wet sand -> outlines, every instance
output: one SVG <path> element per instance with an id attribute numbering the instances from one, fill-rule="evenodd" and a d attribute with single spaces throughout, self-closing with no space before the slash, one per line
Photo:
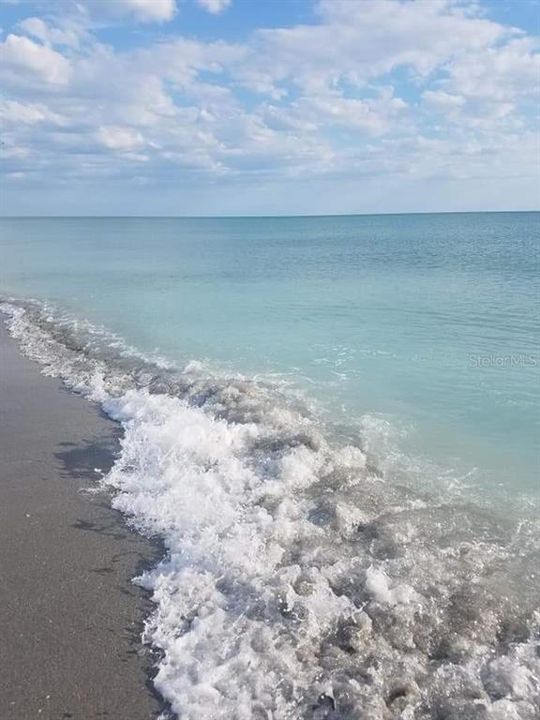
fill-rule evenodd
<path id="1" fill-rule="evenodd" d="M 150 609 L 145 593 L 131 583 L 131 578 L 159 557 L 160 548 L 132 532 L 125 525 L 120 514 L 110 508 L 107 494 L 91 492 L 101 472 L 108 470 L 117 449 L 119 428 L 92 404 L 64 389 L 58 381 L 41 375 L 38 366 L 20 354 L 17 344 L 9 337 L 0 316 L 0 717 L 6 720 L 55 719 L 90 720 L 94 718 L 117 720 L 139 720 L 158 717 L 162 705 L 150 682 L 152 659 L 149 649 L 141 645 L 140 636 L 143 620 Z"/>

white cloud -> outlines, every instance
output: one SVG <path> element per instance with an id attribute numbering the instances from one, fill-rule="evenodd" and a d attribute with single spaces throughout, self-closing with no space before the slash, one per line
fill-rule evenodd
<path id="1" fill-rule="evenodd" d="M 64 21 L 66 28 L 52 27 L 40 18 L 36 17 L 28 17 L 18 24 L 19 29 L 28 35 L 37 39 L 46 45 L 62 45 L 70 47 L 78 47 L 81 38 L 85 33 L 82 27 L 78 25 Z"/>
<path id="2" fill-rule="evenodd" d="M 97 138 L 106 147 L 113 150 L 126 151 L 134 150 L 141 147 L 144 143 L 141 133 L 129 127 L 111 126 L 103 126 L 98 129 Z"/>
<path id="3" fill-rule="evenodd" d="M 525 95 L 540 96 L 540 56 L 538 52 L 540 42 L 527 37 L 513 39 L 502 47 L 491 47 L 481 52 L 476 52 L 457 58 L 449 68 L 450 86 L 457 89 L 463 95 L 476 98 L 486 98 L 493 101 L 503 101 Z"/>
<path id="4" fill-rule="evenodd" d="M 81 0 L 80 7 L 93 17 L 103 17 L 107 18 L 124 17 L 131 17 L 141 22 L 163 22 L 172 20 L 177 11 L 176 0 Z"/>
<path id="5" fill-rule="evenodd" d="M 224 11 L 231 4 L 231 0 L 197 0 L 198 5 L 205 10 L 210 13 L 214 14 L 218 14 Z"/>
<path id="6" fill-rule="evenodd" d="M 60 125 L 65 123 L 65 119 L 56 113 L 51 112 L 47 107 L 41 104 L 31 103 L 26 104 L 15 101 L 6 100 L 0 103 L 0 117 L 4 124 L 29 124 L 31 125 L 42 122 L 49 122 Z"/>
<path id="7" fill-rule="evenodd" d="M 495 128 L 503 123 L 507 129 L 519 127 L 522 123 L 523 111 L 519 108 L 528 104 L 532 107 L 540 100 L 540 57 L 538 50 L 540 43 L 529 37 L 510 38 L 504 45 L 491 46 L 480 51 L 476 50 L 459 56 L 445 65 L 446 77 L 439 82 L 442 89 L 424 91 L 422 96 L 427 105 L 442 114 L 448 119 L 465 127 Z"/>
<path id="8" fill-rule="evenodd" d="M 262 67 L 278 78 L 293 77 L 306 88 L 315 88 L 345 74 L 359 84 L 403 66 L 411 68 L 419 75 L 426 77 L 443 63 L 467 52 L 486 48 L 503 37 L 507 32 L 501 25 L 482 18 L 470 17 L 446 0 L 431 0 L 427 2 L 405 2 L 390 0 L 363 0 L 357 3 L 346 0 L 323 0 L 318 7 L 322 23 L 315 25 L 301 25 L 291 28 L 263 30 L 258 32 L 258 55 L 253 58 L 255 67 Z"/>
<path id="9" fill-rule="evenodd" d="M 43 42 L 47 42 L 48 40 L 49 30 L 47 24 L 42 19 L 35 17 L 25 18 L 19 25 L 19 28 L 26 32 L 28 34 Z"/>
<path id="10" fill-rule="evenodd" d="M 132 13 L 138 19 L 142 21 L 164 21 L 171 20 L 174 16 L 176 12 L 176 0 L 116 0 L 117 4 L 125 6 L 127 11 Z"/>
<path id="11" fill-rule="evenodd" d="M 35 43 L 27 37 L 9 34 L 4 42 L 0 44 L 0 64 L 7 73 L 21 73 L 32 76 L 54 85 L 67 85 L 71 75 L 71 70 L 69 62 L 62 54 L 46 46 Z"/>
<path id="12" fill-rule="evenodd" d="M 304 132 L 315 132 L 326 127 L 340 128 L 367 133 L 371 136 L 380 136 L 389 130 L 395 117 L 407 110 L 407 104 L 400 98 L 394 97 L 392 88 L 383 88 L 375 98 L 357 99 L 343 96 L 339 89 L 328 89 L 299 99 L 284 107 L 269 104 L 264 111 L 267 121 L 274 127 L 303 129 Z"/>
<path id="13" fill-rule="evenodd" d="M 444 111 L 452 111 L 463 106 L 466 102 L 464 97 L 460 95 L 450 94 L 444 91 L 438 90 L 428 90 L 423 92 L 422 96 L 426 102 L 438 109 Z"/>

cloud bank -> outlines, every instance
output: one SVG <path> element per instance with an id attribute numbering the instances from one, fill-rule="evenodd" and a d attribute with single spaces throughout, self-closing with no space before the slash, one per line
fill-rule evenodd
<path id="1" fill-rule="evenodd" d="M 21 190 L 33 211 L 40 202 L 57 206 L 63 198 L 73 199 L 76 211 L 129 211 L 129 198 L 145 197 L 149 212 L 183 212 L 185 203 L 197 212 L 310 212 L 357 211 L 407 209 L 467 209 L 467 203 L 511 207 L 532 202 L 538 187 L 538 113 L 540 62 L 538 39 L 517 28 L 491 20 L 480 5 L 449 0 L 414 2 L 395 0 L 322 0 L 313 6 L 310 22 L 282 27 L 250 27 L 241 39 L 219 35 L 210 39 L 182 31 L 182 5 L 172 0 L 118 0 L 110 4 L 90 1 L 60 4 L 53 15 L 41 6 L 8 28 L 0 45 L 0 78 L 5 92 L 0 111 L 3 130 L 3 168 L 6 197 L 16 212 L 25 210 Z M 216 18 L 235 10 L 227 0 L 198 0 L 192 9 Z M 86 206 L 84 200 L 88 187 L 104 187 L 102 205 Z M 48 194 L 39 200 L 38 191 L 46 182 Z M 128 33 L 136 42 L 123 42 L 122 32 Z M 420 198 L 423 188 L 431 188 L 431 196 Z"/>

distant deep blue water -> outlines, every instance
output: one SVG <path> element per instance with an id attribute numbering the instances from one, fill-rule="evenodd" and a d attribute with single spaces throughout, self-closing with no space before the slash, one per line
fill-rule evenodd
<path id="1" fill-rule="evenodd" d="M 112 218 L 4 219 L 0 220 L 1 293 L 47 300 L 83 318 L 103 325 L 143 352 L 156 350 L 178 364 L 195 358 L 249 374 L 279 374 L 304 390 L 338 421 L 361 429 L 367 418 L 379 425 L 381 448 L 432 462 L 444 473 L 488 485 L 501 484 L 525 491 L 538 487 L 540 278 L 539 273 L 540 213 L 456 214 L 288 218 L 181 219 L 157 218 Z"/>

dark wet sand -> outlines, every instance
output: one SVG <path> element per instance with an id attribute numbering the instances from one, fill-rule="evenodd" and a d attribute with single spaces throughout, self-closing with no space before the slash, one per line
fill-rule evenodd
<path id="1" fill-rule="evenodd" d="M 127 529 L 120 515 L 110 508 L 106 494 L 88 494 L 99 476 L 95 469 L 107 470 L 117 447 L 119 428 L 90 403 L 64 389 L 58 381 L 41 375 L 38 366 L 21 355 L 16 344 L 8 335 L 0 315 L 0 712 L 2 720 L 59 719 L 142 720 L 158 716 L 161 704 L 152 691 L 149 676 L 153 659 L 140 642 L 141 624 L 150 607 L 142 591 L 131 584 L 130 579 L 158 556 L 160 549 Z"/>

